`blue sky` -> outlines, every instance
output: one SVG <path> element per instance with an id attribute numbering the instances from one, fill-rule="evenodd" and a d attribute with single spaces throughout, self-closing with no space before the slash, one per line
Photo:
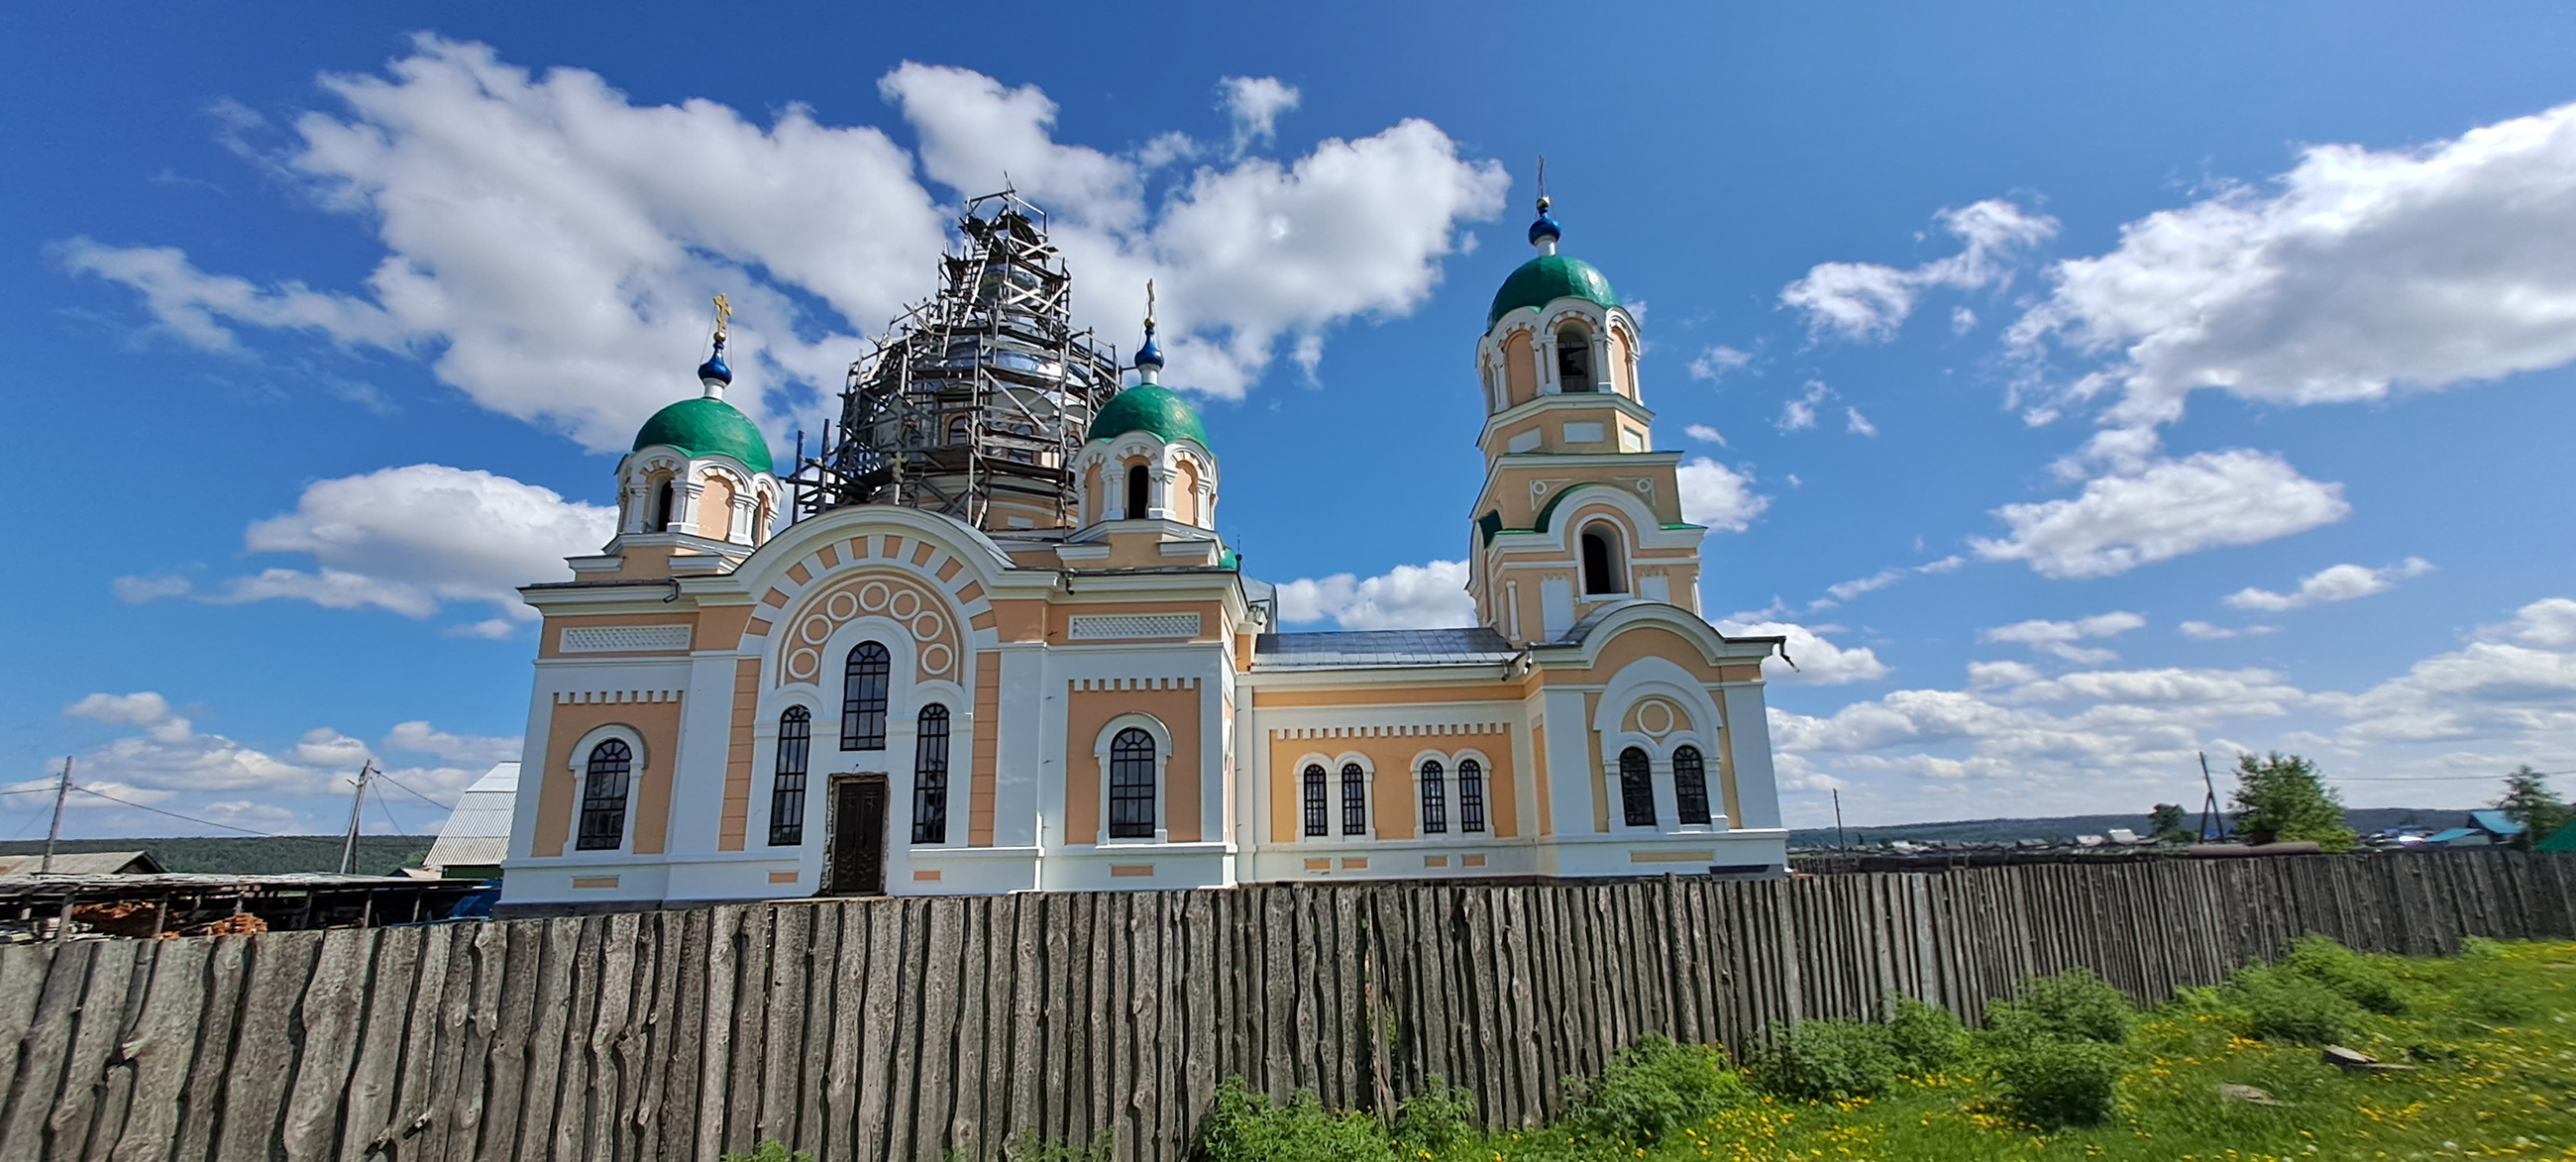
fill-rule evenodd
<path id="1" fill-rule="evenodd" d="M 508 592 L 596 545 L 616 452 L 654 406 L 692 393 L 707 294 L 735 299 L 742 402 L 786 448 L 898 303 L 924 294 L 957 201 L 1011 179 L 1056 213 L 1086 319 L 1125 346 L 1152 276 L 1177 339 L 1167 381 L 1198 388 L 1225 472 L 1220 524 L 1313 629 L 1451 622 L 1478 470 L 1472 349 L 1493 287 L 1518 262 L 1541 152 L 1570 252 L 1596 263 L 1642 317 L 1645 391 L 1709 534 L 1704 604 L 1722 627 L 1790 632 L 1800 669 L 1774 671 L 1774 728 L 1793 823 L 1827 821 L 1832 787 L 1854 822 L 2117 810 L 2198 797 L 2195 754 L 2281 747 L 2316 756 L 2356 804 L 2469 805 L 2513 764 L 2576 769 L 2576 606 L 2566 448 L 2576 344 L 2576 15 L 2559 5 L 2167 5 L 1425 6 L 1031 8 L 952 27 L 936 11 L 493 5 L 21 8 L 0 16 L 19 95 L 1 132 L 22 176 L 0 191 L 0 322 L 21 370 L 11 409 L 29 550 L 0 583 L 16 615 L 0 633 L 0 788 L 38 787 L 66 753 L 103 794 L 260 832 L 336 829 L 346 773 L 373 756 L 401 783 L 369 825 L 418 829 L 521 733 L 534 633 Z M 212 828 L 77 794 L 70 834 L 163 834 Z M 45 794 L 0 795 L 0 837 L 42 833 Z"/>

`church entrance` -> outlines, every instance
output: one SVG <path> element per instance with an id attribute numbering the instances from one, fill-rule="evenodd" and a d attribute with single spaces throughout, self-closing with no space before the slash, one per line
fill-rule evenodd
<path id="1" fill-rule="evenodd" d="M 887 781 L 882 775 L 841 780 L 835 784 L 835 806 L 827 894 L 883 895 L 887 796 Z"/>

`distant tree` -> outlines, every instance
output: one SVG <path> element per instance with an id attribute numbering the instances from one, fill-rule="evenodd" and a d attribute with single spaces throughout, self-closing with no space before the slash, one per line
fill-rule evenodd
<path id="1" fill-rule="evenodd" d="M 2576 819 L 2576 811 L 2560 800 L 2548 785 L 2547 777 L 2526 764 L 2505 776 L 2505 792 L 2494 806 L 2509 818 L 2524 825 L 2524 831 L 2513 839 L 2512 845 L 2517 848 L 2526 848 L 2547 838 Z"/>
<path id="2" fill-rule="evenodd" d="M 2193 838 L 2183 827 L 2186 817 L 2185 809 L 2177 804 L 2159 803 L 2154 806 L 2150 816 L 2150 834 L 2163 841 L 2176 842 Z"/>
<path id="3" fill-rule="evenodd" d="M 2239 832 L 2254 842 L 2315 842 L 2328 851 L 2350 850 L 2357 845 L 2357 833 L 2347 824 L 2339 792 L 2325 784 L 2314 763 L 2298 756 L 2273 752 L 2261 759 L 2243 753 L 2235 771 L 2238 784 L 2232 796 Z"/>

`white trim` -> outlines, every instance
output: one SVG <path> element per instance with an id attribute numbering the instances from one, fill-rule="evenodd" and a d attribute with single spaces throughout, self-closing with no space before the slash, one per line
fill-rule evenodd
<path id="1" fill-rule="evenodd" d="M 1107 848 L 1161 845 L 1169 843 L 1169 809 L 1166 801 L 1170 788 L 1169 769 L 1174 750 L 1170 729 L 1156 717 L 1140 712 L 1126 712 L 1108 719 L 1096 736 L 1092 750 L 1098 773 L 1098 803 L 1096 829 L 1090 841 L 1093 846 Z M 1110 791 L 1110 748 L 1117 735 L 1128 729 L 1143 729 L 1155 742 L 1153 795 L 1154 825 L 1151 839 L 1134 837 L 1114 838 L 1109 835 Z"/>
<path id="2" fill-rule="evenodd" d="M 632 726 L 622 723 L 610 723 L 595 727 L 581 736 L 570 753 L 568 763 L 573 779 L 573 810 L 564 843 L 564 851 L 611 852 L 633 854 L 634 834 L 643 784 L 650 767 L 648 753 L 642 734 Z M 614 849 L 584 849 L 579 847 L 581 819 L 586 792 L 587 767 L 593 751 L 602 743 L 612 739 L 623 742 L 630 748 L 631 758 L 625 801 L 621 814 L 621 839 Z"/>

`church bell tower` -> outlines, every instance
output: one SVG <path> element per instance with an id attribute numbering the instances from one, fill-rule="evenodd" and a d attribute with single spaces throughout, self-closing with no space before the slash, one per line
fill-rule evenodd
<path id="1" fill-rule="evenodd" d="M 1483 623 L 1518 645 L 1559 640 L 1586 615 L 1618 601 L 1668 602 L 1698 614 L 1699 546 L 1705 530 L 1682 521 L 1677 475 L 1682 453 L 1653 450 L 1653 414 L 1641 401 L 1636 320 L 1622 305 L 1605 276 L 1587 262 L 1558 252 L 1562 230 L 1543 191 L 1527 237 L 1538 253 L 1509 275 L 1495 295 L 1477 352 L 1477 371 L 1488 414 L 1478 439 L 1487 465 L 1486 483 L 1474 506 L 1469 587 Z"/>

